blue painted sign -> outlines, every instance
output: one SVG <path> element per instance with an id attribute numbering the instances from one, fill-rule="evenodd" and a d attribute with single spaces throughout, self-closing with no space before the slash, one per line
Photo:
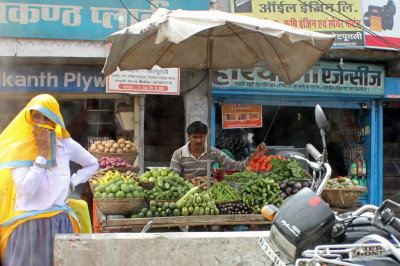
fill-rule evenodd
<path id="1" fill-rule="evenodd" d="M 400 97 L 400 78 L 388 77 L 385 80 L 385 98 L 394 98 L 399 99 Z"/>
<path id="2" fill-rule="evenodd" d="M 115 0 L 32 0 L 0 0 L 0 37 L 46 38 L 55 39 L 105 40 L 110 34 L 151 16 L 155 11 L 157 7 L 161 7 L 173 10 L 175 9 L 198 10 L 209 10 L 209 4 L 208 0 L 139 0 L 132 1 L 123 0 L 119 1 Z"/>
<path id="3" fill-rule="evenodd" d="M 346 63 L 342 65 L 337 63 L 329 62 L 320 62 L 315 65 L 302 77 L 297 81 L 291 84 L 285 84 L 279 80 L 278 76 L 260 67 L 255 68 L 248 70 L 232 69 L 224 71 L 217 71 L 213 72 L 213 88 L 218 89 L 236 90 L 240 89 L 253 90 L 284 91 L 314 93 L 355 95 L 372 96 L 382 96 L 384 93 L 384 84 L 385 76 L 384 67 L 380 65 Z"/>
<path id="4" fill-rule="evenodd" d="M 106 78 L 100 73 L 100 69 L 87 68 L 81 67 L 75 67 L 70 69 L 50 67 L 44 68 L 42 66 L 20 67 L 11 69 L 4 66 L 0 66 L 0 92 L 37 92 L 60 93 L 105 93 Z"/>

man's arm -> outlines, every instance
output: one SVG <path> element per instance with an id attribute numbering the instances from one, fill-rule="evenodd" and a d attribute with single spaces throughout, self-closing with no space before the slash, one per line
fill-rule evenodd
<path id="1" fill-rule="evenodd" d="M 250 160 L 251 160 L 253 156 L 261 156 L 265 154 L 268 150 L 267 145 L 263 142 L 258 145 L 257 146 L 255 151 L 254 154 L 250 155 L 247 159 L 241 162 L 236 161 L 230 158 L 228 155 L 221 151 L 217 149 L 215 149 L 215 151 L 217 155 L 217 163 L 219 163 L 221 168 L 222 168 L 233 171 L 242 171 L 247 165 L 249 161 Z"/>

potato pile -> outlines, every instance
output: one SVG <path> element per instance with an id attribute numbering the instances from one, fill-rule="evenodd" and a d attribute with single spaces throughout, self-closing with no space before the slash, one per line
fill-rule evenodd
<path id="1" fill-rule="evenodd" d="M 114 140 L 109 140 L 97 141 L 90 146 L 89 151 L 92 152 L 113 153 L 124 153 L 137 152 L 137 149 L 135 144 L 129 140 L 126 140 L 122 138 L 121 138 L 116 141 Z"/>

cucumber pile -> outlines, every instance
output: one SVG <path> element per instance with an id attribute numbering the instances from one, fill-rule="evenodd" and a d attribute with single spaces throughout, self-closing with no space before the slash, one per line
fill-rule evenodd
<path id="1" fill-rule="evenodd" d="M 175 176 L 160 176 L 157 178 L 155 187 L 150 190 L 145 190 L 145 198 L 152 200 L 177 200 L 184 196 L 193 186 L 192 184 L 186 181 L 181 177 L 173 175 Z"/>
<path id="2" fill-rule="evenodd" d="M 149 208 L 143 208 L 138 214 L 134 214 L 130 217 L 133 218 L 141 218 L 158 217 L 179 216 L 180 216 L 180 210 L 176 208 L 176 203 L 174 202 L 157 202 L 153 200 L 149 202 Z"/>
<path id="3" fill-rule="evenodd" d="M 278 195 L 282 192 L 278 184 L 273 181 L 275 180 L 262 178 L 257 178 L 257 179 L 249 181 L 242 186 L 242 196 L 244 203 L 251 207 L 253 211 L 253 213 L 257 214 L 261 213 L 261 208 L 268 204 L 273 204 L 278 207 L 280 206 L 283 201 L 283 199 Z"/>

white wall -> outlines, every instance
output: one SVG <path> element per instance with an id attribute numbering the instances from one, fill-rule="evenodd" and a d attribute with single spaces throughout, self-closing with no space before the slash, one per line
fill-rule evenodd
<path id="1" fill-rule="evenodd" d="M 0 38 L 0 56 L 25 57 L 70 57 L 93 58 L 106 57 L 106 51 L 105 42 L 101 41 L 64 40 L 50 39 L 39 39 L 17 38 Z"/>

